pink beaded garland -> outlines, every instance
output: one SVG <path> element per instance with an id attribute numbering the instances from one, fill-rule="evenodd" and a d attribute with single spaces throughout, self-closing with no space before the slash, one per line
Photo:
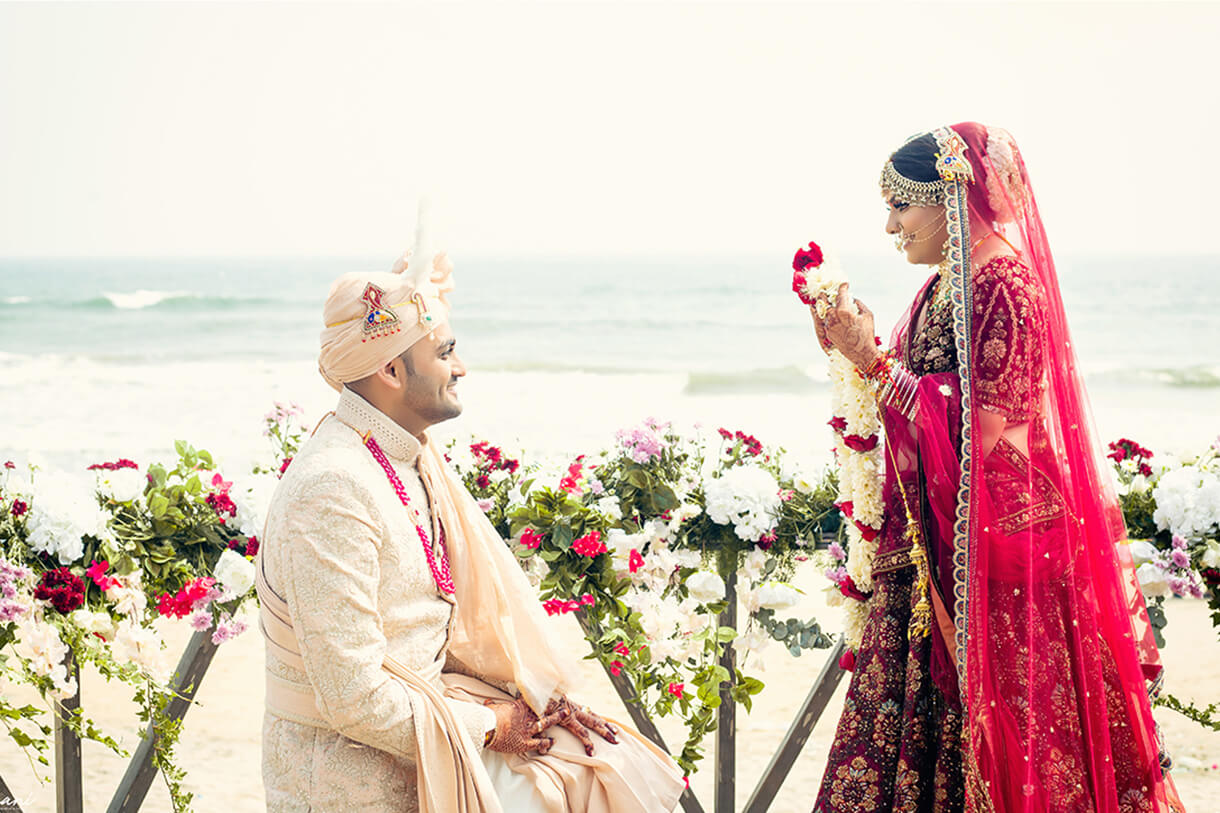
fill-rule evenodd
<path id="1" fill-rule="evenodd" d="M 401 481 L 393 469 L 390 463 L 372 435 L 368 433 L 363 440 L 366 446 L 385 472 L 390 483 L 404 506 L 414 514 L 416 531 L 423 546 L 427 561 L 438 589 L 443 593 L 454 594 L 455 588 L 451 574 L 442 530 L 442 542 L 439 566 L 434 554 L 432 540 L 419 521 L 418 513 L 414 511 L 409 498 Z"/>

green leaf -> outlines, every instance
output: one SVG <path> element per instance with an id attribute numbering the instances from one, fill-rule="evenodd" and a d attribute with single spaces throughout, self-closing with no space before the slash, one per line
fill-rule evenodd
<path id="1" fill-rule="evenodd" d="M 722 643 L 734 640 L 738 634 L 734 628 L 726 626 L 722 626 L 718 628 L 716 635 L 716 640 Z"/>
<path id="2" fill-rule="evenodd" d="M 154 518 L 160 518 L 164 516 L 169 505 L 168 499 L 162 494 L 154 494 L 149 501 L 150 512 Z"/>

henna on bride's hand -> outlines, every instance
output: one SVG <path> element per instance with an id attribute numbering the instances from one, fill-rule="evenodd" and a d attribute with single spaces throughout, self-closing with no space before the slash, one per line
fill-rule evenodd
<path id="1" fill-rule="evenodd" d="M 879 352 L 876 345 L 873 313 L 859 300 L 852 300 L 848 295 L 848 285 L 845 283 L 840 286 L 835 306 L 828 310 L 823 321 L 823 328 L 827 337 L 841 353 L 858 367 L 864 367 L 871 363 Z M 853 301 L 859 313 L 854 313 L 850 306 Z"/>

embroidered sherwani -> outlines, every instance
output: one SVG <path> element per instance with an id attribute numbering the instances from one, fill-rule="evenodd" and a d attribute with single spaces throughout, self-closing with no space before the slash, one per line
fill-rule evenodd
<path id="1" fill-rule="evenodd" d="M 439 691 L 453 609 L 452 600 L 438 591 L 415 524 L 378 463 L 363 444 L 362 433 L 372 432 L 428 527 L 433 525 L 426 492 L 416 467 L 421 442 L 354 393 L 344 389 L 335 416 L 326 420 L 295 457 L 272 499 L 259 559 L 269 586 L 287 601 L 305 671 L 284 664 L 271 643 L 265 648 L 269 700 L 263 727 L 263 773 L 268 811 L 287 813 L 333 811 L 413 811 L 417 809 L 415 746 L 411 693 L 381 668 L 389 654 L 414 671 L 432 677 Z M 478 750 L 495 722 L 494 713 L 479 704 L 445 699 Z M 271 701 L 275 690 L 312 690 L 322 725 L 301 721 Z M 427 536 L 439 539 L 434 526 Z"/>

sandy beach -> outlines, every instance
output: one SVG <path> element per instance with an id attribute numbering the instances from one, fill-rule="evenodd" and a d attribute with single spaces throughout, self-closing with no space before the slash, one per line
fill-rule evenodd
<path id="1" fill-rule="evenodd" d="M 197 704 L 188 715 L 179 750 L 197 812 L 243 813 L 263 810 L 260 756 L 263 686 L 263 643 L 255 627 L 221 647 L 198 693 Z M 746 666 L 768 684 L 749 715 L 738 709 L 737 764 L 737 805 L 744 806 L 824 662 L 825 652 L 814 651 L 795 659 L 779 646 L 771 646 L 750 658 L 761 658 L 762 673 Z M 1166 690 L 1205 703 L 1213 699 L 1220 677 L 1220 647 L 1203 601 L 1173 600 L 1166 604 L 1168 645 L 1162 652 L 1167 669 Z M 1189 813 L 1217 813 L 1220 803 L 1220 736 L 1168 710 L 1159 708 L 1156 715 L 1178 765 L 1173 775 Z M 848 683 L 844 679 L 770 809 L 776 813 L 806 813 L 811 808 Z M 82 682 L 86 708 L 106 730 L 118 736 L 126 749 L 134 750 L 139 740 L 139 727 L 125 686 L 108 684 L 87 672 Z M 0 746 L 0 774 L 27 812 L 55 810 L 55 787 L 37 783 L 23 754 L 6 738 Z M 125 769 L 127 762 L 92 742 L 84 745 L 84 809 L 104 810 Z M 625 710 L 598 664 L 582 660 L 583 700 L 611 716 L 628 719 Z M 821 577 L 808 567 L 797 578 L 808 597 L 795 615 L 815 615 L 830 628 L 837 628 L 837 612 L 820 604 Z M 707 811 L 711 811 L 713 766 L 710 752 L 691 783 Z M 171 811 L 168 793 L 159 777 L 142 808 L 150 813 Z M 572 618 L 554 619 L 556 630 L 575 651 L 584 651 L 579 630 Z M 175 650 L 184 645 L 191 632 L 183 625 L 166 636 Z M 680 743 L 679 730 L 663 721 L 659 727 L 670 744 Z"/>

